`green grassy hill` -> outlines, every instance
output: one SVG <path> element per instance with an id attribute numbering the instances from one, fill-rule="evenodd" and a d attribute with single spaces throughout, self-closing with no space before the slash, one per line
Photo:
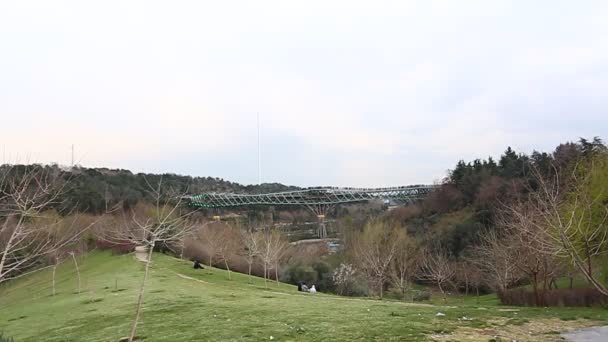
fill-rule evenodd
<path id="1" fill-rule="evenodd" d="M 138 335 L 145 341 L 267 340 L 401 340 L 410 341 L 435 339 L 448 340 L 464 333 L 468 336 L 478 336 L 478 341 L 487 341 L 494 335 L 518 337 L 517 326 L 527 334 L 532 331 L 531 324 L 541 322 L 544 329 L 534 338 L 541 341 L 555 336 L 555 328 L 560 331 L 569 327 L 608 323 L 608 309 L 523 309 L 511 310 L 496 306 L 485 300 L 480 307 L 469 300 L 460 305 L 456 299 L 448 306 L 346 298 L 320 294 L 314 295 L 298 293 L 295 287 L 284 284 L 269 283 L 266 290 L 262 279 L 256 278 L 249 285 L 247 276 L 235 273 L 230 281 L 225 271 L 215 269 L 196 272 L 188 262 L 158 254 L 154 258 Z M 82 292 L 77 294 L 77 280 L 72 262 L 63 263 L 57 270 L 57 295 L 51 296 L 51 270 L 48 269 L 0 287 L 0 331 L 20 341 L 117 341 L 128 334 L 134 314 L 137 292 L 143 273 L 143 266 L 132 255 L 112 256 L 108 253 L 95 252 L 79 259 L 82 279 Z M 440 311 L 446 317 L 436 317 Z"/>

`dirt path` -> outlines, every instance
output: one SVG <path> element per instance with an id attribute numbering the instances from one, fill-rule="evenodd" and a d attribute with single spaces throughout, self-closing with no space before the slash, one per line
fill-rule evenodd
<path id="1" fill-rule="evenodd" d="M 135 249 L 135 256 L 138 261 L 146 263 L 148 259 L 148 257 L 147 248 L 143 246 L 137 246 Z"/>
<path id="2" fill-rule="evenodd" d="M 460 327 L 450 334 L 442 335 L 434 335 L 430 337 L 436 341 L 465 341 L 486 342 L 490 340 L 511 341 L 534 341 L 553 342 L 564 341 L 570 333 L 564 333 L 560 335 L 560 331 L 587 331 L 585 330 L 576 330 L 593 324 L 593 322 L 585 321 L 564 321 L 557 319 L 535 319 L 532 321 L 521 325 L 515 324 L 509 324 L 508 319 L 504 318 L 488 320 L 489 326 L 484 328 Z M 589 339 L 569 339 L 569 341 L 578 342 L 586 342 L 607 341 L 605 336 L 601 335 L 600 339 L 595 340 Z"/>
<path id="3" fill-rule="evenodd" d="M 568 341 L 577 342 L 601 342 L 608 341 L 608 326 L 603 327 L 594 327 L 586 329 L 576 331 L 569 333 L 562 334 L 562 337 Z"/>
<path id="4" fill-rule="evenodd" d="M 208 282 L 191 277 L 175 272 L 174 272 L 177 276 L 183 279 L 194 281 L 205 284 L 209 284 Z"/>

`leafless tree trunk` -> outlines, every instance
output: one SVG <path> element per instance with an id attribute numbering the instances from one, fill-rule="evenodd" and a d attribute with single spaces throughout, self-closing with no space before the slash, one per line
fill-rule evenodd
<path id="1" fill-rule="evenodd" d="M 214 222 L 209 222 L 202 227 L 199 232 L 201 239 L 205 245 L 205 250 L 208 254 L 209 263 L 209 267 L 213 267 L 213 261 L 214 257 L 218 255 L 221 247 L 223 236 L 223 229 L 225 228 L 222 223 Z"/>
<path id="2" fill-rule="evenodd" d="M 152 210 L 137 207 L 132 211 L 130 220 L 125 219 L 124 225 L 108 232 L 107 239 L 122 243 L 127 242 L 140 246 L 147 246 L 148 250 L 143 280 L 139 291 L 135 317 L 129 337 L 130 342 L 134 340 L 141 315 L 143 305 L 145 288 L 149 275 L 154 247 L 158 244 L 162 243 L 166 245 L 181 242 L 186 236 L 190 236 L 195 229 L 195 225 L 186 220 L 193 212 L 182 212 L 182 202 L 185 196 L 163 189 L 162 177 L 156 186 L 151 185 L 146 179 L 150 194 L 156 202 Z"/>
<path id="3" fill-rule="evenodd" d="M 139 322 L 141 314 L 144 298 L 145 286 L 148 279 L 149 273 L 149 269 L 152 261 L 152 257 L 155 244 L 155 240 L 152 240 L 148 248 L 148 252 L 143 280 L 142 281 L 139 292 L 135 318 L 133 322 L 129 338 L 129 342 L 133 342 L 135 338 L 136 334 L 137 326 Z"/>
<path id="4" fill-rule="evenodd" d="M 260 241 L 259 234 L 250 229 L 246 230 L 241 230 L 241 236 L 243 247 L 242 254 L 245 258 L 248 264 L 248 280 L 250 284 L 252 280 L 251 274 L 252 266 L 256 258 L 260 253 Z"/>
<path id="5" fill-rule="evenodd" d="M 278 275 L 278 265 L 287 248 L 289 245 L 288 243 L 280 231 L 272 229 L 266 229 L 262 232 L 260 232 L 260 241 L 257 243 L 261 246 L 259 249 L 260 253 L 259 255 L 264 265 L 265 281 L 265 286 L 267 286 L 266 282 L 269 277 L 270 269 L 271 265 L 276 265 L 275 270 L 277 285 L 279 284 Z"/>
<path id="6" fill-rule="evenodd" d="M 81 280 L 80 273 L 77 261 L 74 252 L 71 252 L 70 254 L 74 262 L 76 272 L 77 272 L 78 285 L 77 289 L 77 293 L 80 294 L 81 292 Z"/>
<path id="7" fill-rule="evenodd" d="M 402 298 L 405 298 L 406 291 L 410 288 L 410 284 L 413 276 L 416 270 L 418 259 L 418 253 L 417 248 L 407 235 L 405 230 L 400 230 L 397 236 L 397 243 L 396 250 L 390 269 L 389 275 L 392 285 L 400 290 Z"/>
<path id="8" fill-rule="evenodd" d="M 56 263 L 53 267 L 52 274 L 52 296 L 55 296 L 56 292 L 56 288 L 55 284 L 56 284 L 55 280 L 57 264 Z"/>
<path id="9" fill-rule="evenodd" d="M 279 265 L 278 260 L 275 264 L 275 276 L 277 287 L 281 286 L 280 285 L 278 270 L 279 270 Z"/>
<path id="10" fill-rule="evenodd" d="M 241 246 L 240 244 L 241 242 L 239 234 L 232 226 L 228 225 L 223 227 L 217 237 L 216 244 L 217 254 L 221 260 L 223 260 L 227 271 L 229 280 L 231 280 L 231 271 L 228 263 L 229 257 L 233 254 L 238 252 Z"/>
<path id="11" fill-rule="evenodd" d="M 265 288 L 268 288 L 267 281 L 267 273 L 268 273 L 267 271 L 268 267 L 266 266 L 268 266 L 267 262 L 264 261 L 263 263 L 264 273 L 264 280 Z"/>

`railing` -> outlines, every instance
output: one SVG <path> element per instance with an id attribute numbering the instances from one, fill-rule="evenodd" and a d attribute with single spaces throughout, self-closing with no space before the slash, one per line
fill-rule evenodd
<path id="1" fill-rule="evenodd" d="M 412 186 L 391 187 L 383 188 L 353 188 L 321 187 L 276 193 L 260 194 L 209 193 L 205 193 L 187 198 L 192 206 L 207 208 L 215 208 L 245 206 L 262 205 L 303 205 L 307 206 L 316 205 L 331 205 L 347 203 L 365 202 L 376 199 L 388 199 L 399 202 L 406 203 L 415 201 L 420 199 L 427 195 L 437 187 L 433 185 L 414 185 Z"/>

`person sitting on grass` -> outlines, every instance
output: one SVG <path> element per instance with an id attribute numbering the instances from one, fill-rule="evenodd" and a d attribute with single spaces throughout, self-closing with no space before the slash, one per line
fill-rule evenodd
<path id="1" fill-rule="evenodd" d="M 312 284 L 312 286 L 309 291 L 311 294 L 316 294 L 317 292 L 317 291 L 314 284 L 313 286 Z"/>
<path id="2" fill-rule="evenodd" d="M 204 268 L 197 259 L 196 261 L 195 259 L 194 264 L 194 269 L 198 270 L 201 269 L 199 270 L 204 270 Z"/>
<path id="3" fill-rule="evenodd" d="M 307 283 L 303 283 L 301 287 L 301 291 L 304 292 L 309 292 L 309 289 L 307 285 L 305 284 Z"/>

